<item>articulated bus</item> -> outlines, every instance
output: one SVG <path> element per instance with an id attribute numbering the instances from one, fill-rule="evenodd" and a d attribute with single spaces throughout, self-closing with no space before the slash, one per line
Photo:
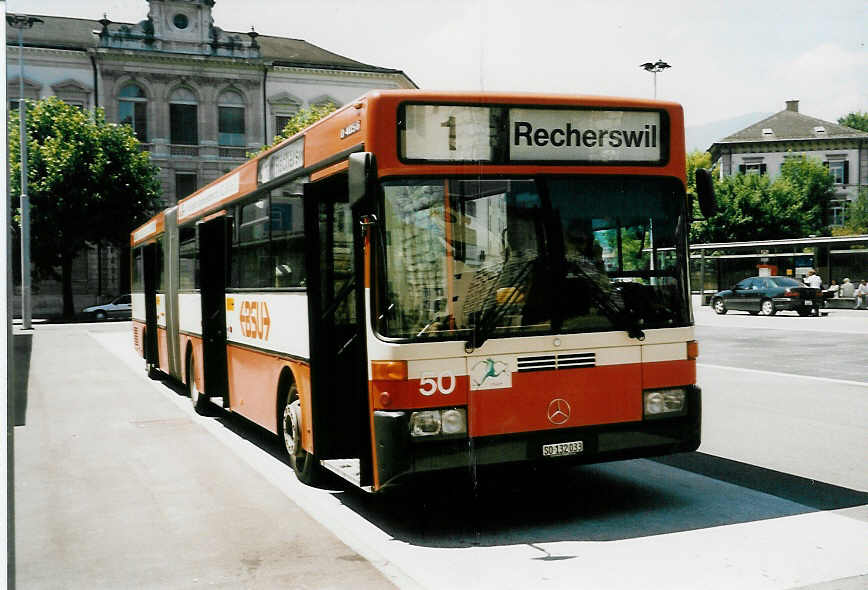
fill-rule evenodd
<path id="1" fill-rule="evenodd" d="M 310 483 L 326 468 L 369 491 L 379 491 L 420 474 L 493 465 L 590 463 L 695 450 L 700 442 L 701 401 L 694 363 L 698 353 L 689 298 L 687 238 L 691 206 L 686 190 L 683 110 L 672 102 L 581 96 L 411 91 L 370 92 L 153 217 L 131 234 L 134 344 L 149 371 L 168 375 L 185 385 L 197 411 L 213 400 L 282 438 L 298 479 Z"/>

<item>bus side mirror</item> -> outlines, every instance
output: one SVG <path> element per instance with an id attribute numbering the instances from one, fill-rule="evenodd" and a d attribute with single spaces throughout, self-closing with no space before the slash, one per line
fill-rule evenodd
<path id="1" fill-rule="evenodd" d="M 349 165 L 348 176 L 349 204 L 352 209 L 367 196 L 373 196 L 377 176 L 375 159 L 373 154 L 369 152 L 357 152 L 349 155 Z"/>
<path id="2" fill-rule="evenodd" d="M 709 170 L 700 168 L 695 171 L 695 178 L 697 194 L 700 210 L 705 218 L 709 218 L 717 213 L 717 204 L 711 172 Z"/>

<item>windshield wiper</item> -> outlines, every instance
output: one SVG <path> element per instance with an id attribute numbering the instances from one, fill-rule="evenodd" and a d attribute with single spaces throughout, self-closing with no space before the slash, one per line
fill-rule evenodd
<path id="1" fill-rule="evenodd" d="M 627 308 L 626 300 L 616 290 L 606 291 L 591 273 L 597 274 L 596 270 L 590 271 L 586 268 L 587 264 L 581 264 L 573 259 L 572 269 L 576 272 L 576 277 L 582 279 L 583 284 L 590 286 L 591 298 L 598 309 L 616 326 L 626 331 L 629 337 L 642 341 L 646 338 L 642 328 L 643 320 L 635 311 Z M 620 307 L 613 298 L 616 293 L 622 298 Z"/>
<path id="2" fill-rule="evenodd" d="M 483 308 L 476 312 L 472 312 L 472 324 L 471 337 L 465 344 L 465 350 L 469 353 L 481 346 L 492 334 L 498 328 L 500 321 L 511 306 L 527 296 L 527 292 L 520 289 L 527 284 L 527 280 L 532 274 L 533 265 L 539 258 L 535 256 L 522 263 L 509 282 L 504 286 L 493 285 L 492 289 L 495 299 L 494 305 L 487 309 Z M 496 300 L 497 293 L 505 288 L 510 294 L 499 304 Z M 508 261 L 504 261 L 500 273 L 502 277 L 507 271 Z M 486 299 L 487 300 L 492 296 L 491 291 Z"/>

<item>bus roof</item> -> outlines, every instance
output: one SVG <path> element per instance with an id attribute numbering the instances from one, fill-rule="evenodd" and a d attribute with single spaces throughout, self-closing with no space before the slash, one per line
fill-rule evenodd
<path id="1" fill-rule="evenodd" d="M 483 164 L 491 174 L 537 174 L 541 172 L 597 174 L 638 174 L 676 176 L 684 182 L 685 170 L 683 111 L 681 105 L 671 101 L 588 95 L 412 90 L 374 90 L 363 95 L 296 134 L 263 152 L 178 202 L 178 222 L 182 223 L 217 210 L 230 202 L 278 179 L 305 176 L 315 180 L 346 170 L 349 153 L 363 150 L 376 152 L 379 177 L 401 174 L 434 174 L 447 175 L 468 174 L 470 165 L 477 174 Z M 666 160 L 659 165 L 640 168 L 630 163 L 570 166 L 560 162 L 509 163 L 508 165 L 476 162 L 447 163 L 410 162 L 400 157 L 395 148 L 398 141 L 398 109 L 404 103 L 415 104 L 484 106 L 493 105 L 518 108 L 527 107 L 586 110 L 659 111 L 665 115 L 669 147 Z M 148 224 L 132 233 L 141 239 L 131 239 L 135 244 L 151 236 L 141 233 Z"/>

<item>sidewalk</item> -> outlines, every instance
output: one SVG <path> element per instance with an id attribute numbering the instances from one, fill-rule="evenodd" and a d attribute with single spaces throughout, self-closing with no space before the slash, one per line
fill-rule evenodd
<path id="1" fill-rule="evenodd" d="M 22 589 L 45 588 L 353 588 L 374 589 L 395 587 L 386 577 L 210 436 L 207 431 L 156 391 L 151 381 L 110 357 L 89 332 L 129 330 L 129 323 L 98 325 L 38 325 L 24 338 L 16 328 L 16 371 L 29 370 L 25 425 L 15 428 L 15 463 L 17 586 Z"/>

